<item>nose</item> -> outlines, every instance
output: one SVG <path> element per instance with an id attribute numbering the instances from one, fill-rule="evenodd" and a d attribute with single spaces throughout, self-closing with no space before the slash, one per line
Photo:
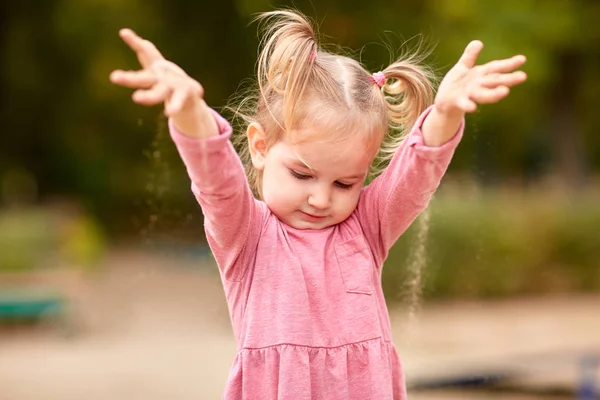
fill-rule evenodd
<path id="1" fill-rule="evenodd" d="M 328 209 L 331 205 L 331 192 L 330 188 L 320 187 L 316 187 L 309 196 L 308 201 L 309 205 L 317 209 L 323 210 Z"/>

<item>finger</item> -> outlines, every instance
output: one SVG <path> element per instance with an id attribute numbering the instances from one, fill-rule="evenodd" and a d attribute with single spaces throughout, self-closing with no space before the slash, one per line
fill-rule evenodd
<path id="1" fill-rule="evenodd" d="M 510 90 L 507 86 L 499 86 L 492 89 L 484 88 L 480 88 L 475 91 L 470 97 L 470 99 L 478 103 L 483 104 L 489 104 L 498 102 L 509 94 Z"/>
<path id="2" fill-rule="evenodd" d="M 469 43 L 465 49 L 463 54 L 459 60 L 458 63 L 470 69 L 474 67 L 476 63 L 478 57 L 483 47 L 483 42 L 476 40 Z"/>
<path id="3" fill-rule="evenodd" d="M 165 108 L 165 114 L 169 117 L 174 115 L 181 111 L 189 98 L 191 94 L 187 88 L 181 88 L 174 91 L 169 101 Z"/>
<path id="4" fill-rule="evenodd" d="M 110 82 L 123 86 L 131 88 L 150 88 L 156 84 L 157 80 L 155 74 L 148 70 L 133 71 L 129 71 L 115 70 L 110 75 Z"/>
<path id="5" fill-rule="evenodd" d="M 482 86 L 489 88 L 494 88 L 498 86 L 504 86 L 511 87 L 524 82 L 527 78 L 526 72 L 521 71 L 516 71 L 512 73 L 502 74 L 496 73 L 487 75 L 481 78 L 481 82 Z"/>
<path id="6" fill-rule="evenodd" d="M 504 73 L 512 71 L 524 64 L 526 60 L 526 57 L 522 55 L 518 55 L 507 59 L 495 60 L 487 63 L 482 66 L 482 70 L 486 73 Z"/>
<path id="7" fill-rule="evenodd" d="M 467 97 L 462 97 L 457 100 L 458 106 L 459 108 L 465 112 L 469 112 L 470 113 L 476 111 L 478 105 Z"/>
<path id="8" fill-rule="evenodd" d="M 170 94 L 171 90 L 169 87 L 160 83 L 147 90 L 138 90 L 133 93 L 132 97 L 133 101 L 139 104 L 145 105 L 149 106 L 158 104 L 166 101 Z"/>
<path id="9" fill-rule="evenodd" d="M 155 67 L 156 73 L 164 84 L 173 89 L 171 98 L 169 102 L 174 102 L 174 105 L 168 104 L 165 110 L 167 113 L 171 112 L 172 108 L 179 110 L 183 107 L 185 102 L 191 98 L 202 98 L 204 93 L 203 87 L 196 81 L 191 78 L 178 66 L 170 62 L 160 62 Z"/>
<path id="10" fill-rule="evenodd" d="M 179 112 L 191 102 L 202 99 L 204 94 L 202 86 L 194 80 L 186 80 L 172 86 L 170 86 L 175 88 L 172 93 L 170 98 L 166 104 L 165 113 L 167 116 L 171 116 Z"/>
<path id="11" fill-rule="evenodd" d="M 119 33 L 124 42 L 136 53 L 139 61 L 143 68 L 149 68 L 151 64 L 164 58 L 153 43 L 147 40 L 143 39 L 130 29 L 121 29 Z"/>

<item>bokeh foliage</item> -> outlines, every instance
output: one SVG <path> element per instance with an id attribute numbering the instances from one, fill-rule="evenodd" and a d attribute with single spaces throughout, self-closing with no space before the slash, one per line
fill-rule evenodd
<path id="1" fill-rule="evenodd" d="M 254 13 L 284 6 L 295 6 L 317 20 L 324 43 L 335 43 L 354 50 L 373 72 L 386 65 L 390 57 L 384 42 L 397 48 L 405 42 L 415 47 L 420 37 L 435 48 L 429 60 L 442 74 L 455 62 L 470 39 L 482 39 L 486 45 L 481 61 L 524 53 L 529 57 L 525 69 L 530 78 L 526 85 L 513 90 L 511 97 L 500 104 L 483 108 L 468 119 L 466 136 L 450 168 L 450 173 L 465 173 L 490 186 L 511 182 L 528 186 L 552 176 L 574 193 L 589 185 L 589 179 L 600 169 L 600 135 L 596 134 L 600 119 L 594 99 L 600 90 L 600 3 L 594 0 L 442 0 L 370 1 L 344 0 L 301 1 L 233 0 L 214 1 L 188 0 L 48 0 L 37 2 L 0 2 L 0 177 L 21 168 L 33 176 L 42 200 L 57 195 L 77 197 L 114 232 L 187 226 L 195 232 L 202 232 L 197 221 L 201 214 L 190 193 L 184 169 L 166 134 L 160 108 L 146 109 L 131 103 L 128 90 L 110 85 L 107 78 L 113 68 L 137 68 L 136 59 L 116 35 L 120 27 L 130 27 L 156 43 L 166 56 L 176 62 L 205 86 L 207 102 L 220 110 L 244 79 L 252 76 L 257 48 L 256 25 L 248 25 Z"/>
<path id="2" fill-rule="evenodd" d="M 393 300 L 402 299 L 412 291 L 407 285 L 420 273 L 425 298 L 486 298 L 547 293 L 591 292 L 600 290 L 600 237 L 597 233 L 600 225 L 600 193 L 588 193 L 573 199 L 558 193 L 538 192 L 520 193 L 490 190 L 477 194 L 445 193 L 443 189 L 434 199 L 430 208 L 429 232 L 422 262 L 417 268 L 407 268 L 419 248 L 418 235 L 419 224 L 413 224 L 393 248 L 385 265 L 383 282 L 386 295 Z"/>

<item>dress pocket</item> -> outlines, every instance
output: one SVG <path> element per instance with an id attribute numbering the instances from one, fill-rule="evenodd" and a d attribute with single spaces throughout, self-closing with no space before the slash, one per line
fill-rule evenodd
<path id="1" fill-rule="evenodd" d="M 373 290 L 373 283 L 372 285 L 374 264 L 370 249 L 363 236 L 358 236 L 335 246 L 335 252 L 338 264 L 345 287 L 347 292 L 371 295 Z"/>

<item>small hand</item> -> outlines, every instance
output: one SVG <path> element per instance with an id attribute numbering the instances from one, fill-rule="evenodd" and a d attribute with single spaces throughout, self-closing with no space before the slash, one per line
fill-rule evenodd
<path id="1" fill-rule="evenodd" d="M 177 65 L 165 59 L 153 43 L 138 36 L 131 29 L 122 29 L 119 33 L 124 42 L 136 53 L 142 69 L 137 71 L 130 71 L 116 70 L 111 73 L 110 78 L 111 82 L 126 87 L 137 89 L 132 96 L 133 101 L 139 104 L 150 106 L 165 102 L 165 115 L 171 117 L 193 108 L 192 105 L 203 99 L 204 91 L 200 83 L 191 78 Z"/>
<path id="2" fill-rule="evenodd" d="M 482 65 L 475 65 L 477 58 L 483 47 L 483 43 L 479 41 L 472 41 L 466 48 L 458 63 L 447 73 L 439 86 L 435 100 L 435 106 L 439 112 L 448 115 L 459 115 L 476 111 L 478 104 L 489 104 L 498 102 L 509 94 L 509 88 L 525 81 L 527 77 L 523 71 L 513 71 L 525 63 L 526 59 L 524 55 L 518 55 L 511 58 L 500 60 L 495 60 Z"/>

